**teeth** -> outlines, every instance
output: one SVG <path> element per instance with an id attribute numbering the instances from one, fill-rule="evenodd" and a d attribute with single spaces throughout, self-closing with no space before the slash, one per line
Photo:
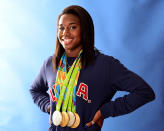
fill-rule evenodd
<path id="1" fill-rule="evenodd" d="M 68 42 L 72 41 L 72 39 L 64 39 L 64 41 Z"/>
<path id="2" fill-rule="evenodd" d="M 72 40 L 73 39 L 66 39 L 63 41 L 67 41 L 68 42 Z"/>
<path id="3" fill-rule="evenodd" d="M 65 44 L 67 44 L 71 43 L 73 39 L 65 39 L 63 40 Z"/>
<path id="4" fill-rule="evenodd" d="M 63 40 L 70 40 L 72 38 L 67 39 L 69 38 L 60 38 Z"/>

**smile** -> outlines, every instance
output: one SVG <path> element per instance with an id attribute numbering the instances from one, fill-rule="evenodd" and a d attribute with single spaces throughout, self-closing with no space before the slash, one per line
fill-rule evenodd
<path id="1" fill-rule="evenodd" d="M 67 45 L 68 44 L 69 44 L 74 40 L 72 39 L 62 39 L 63 43 Z"/>

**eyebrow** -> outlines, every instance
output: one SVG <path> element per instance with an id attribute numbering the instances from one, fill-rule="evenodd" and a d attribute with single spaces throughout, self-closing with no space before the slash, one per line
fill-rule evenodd
<path id="1" fill-rule="evenodd" d="M 69 25 L 76 24 L 78 23 L 69 23 Z M 57 26 L 61 26 L 63 24 L 60 24 Z"/>

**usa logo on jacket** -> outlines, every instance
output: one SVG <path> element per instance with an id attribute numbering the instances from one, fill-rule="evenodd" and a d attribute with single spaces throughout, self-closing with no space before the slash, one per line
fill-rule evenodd
<path id="1" fill-rule="evenodd" d="M 91 103 L 91 100 L 88 100 L 88 87 L 85 83 L 81 83 L 80 82 L 79 87 L 76 94 L 78 97 L 82 97 L 83 99 L 89 103 Z"/>

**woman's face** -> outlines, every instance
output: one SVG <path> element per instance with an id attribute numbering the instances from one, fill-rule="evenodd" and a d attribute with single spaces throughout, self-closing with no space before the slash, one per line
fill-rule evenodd
<path id="1" fill-rule="evenodd" d="M 77 50 L 82 48 L 81 41 L 81 27 L 79 18 L 77 16 L 70 14 L 65 14 L 61 16 L 59 20 L 58 27 L 57 36 L 59 41 L 62 45 L 65 50 L 74 51 L 72 50 Z"/>

